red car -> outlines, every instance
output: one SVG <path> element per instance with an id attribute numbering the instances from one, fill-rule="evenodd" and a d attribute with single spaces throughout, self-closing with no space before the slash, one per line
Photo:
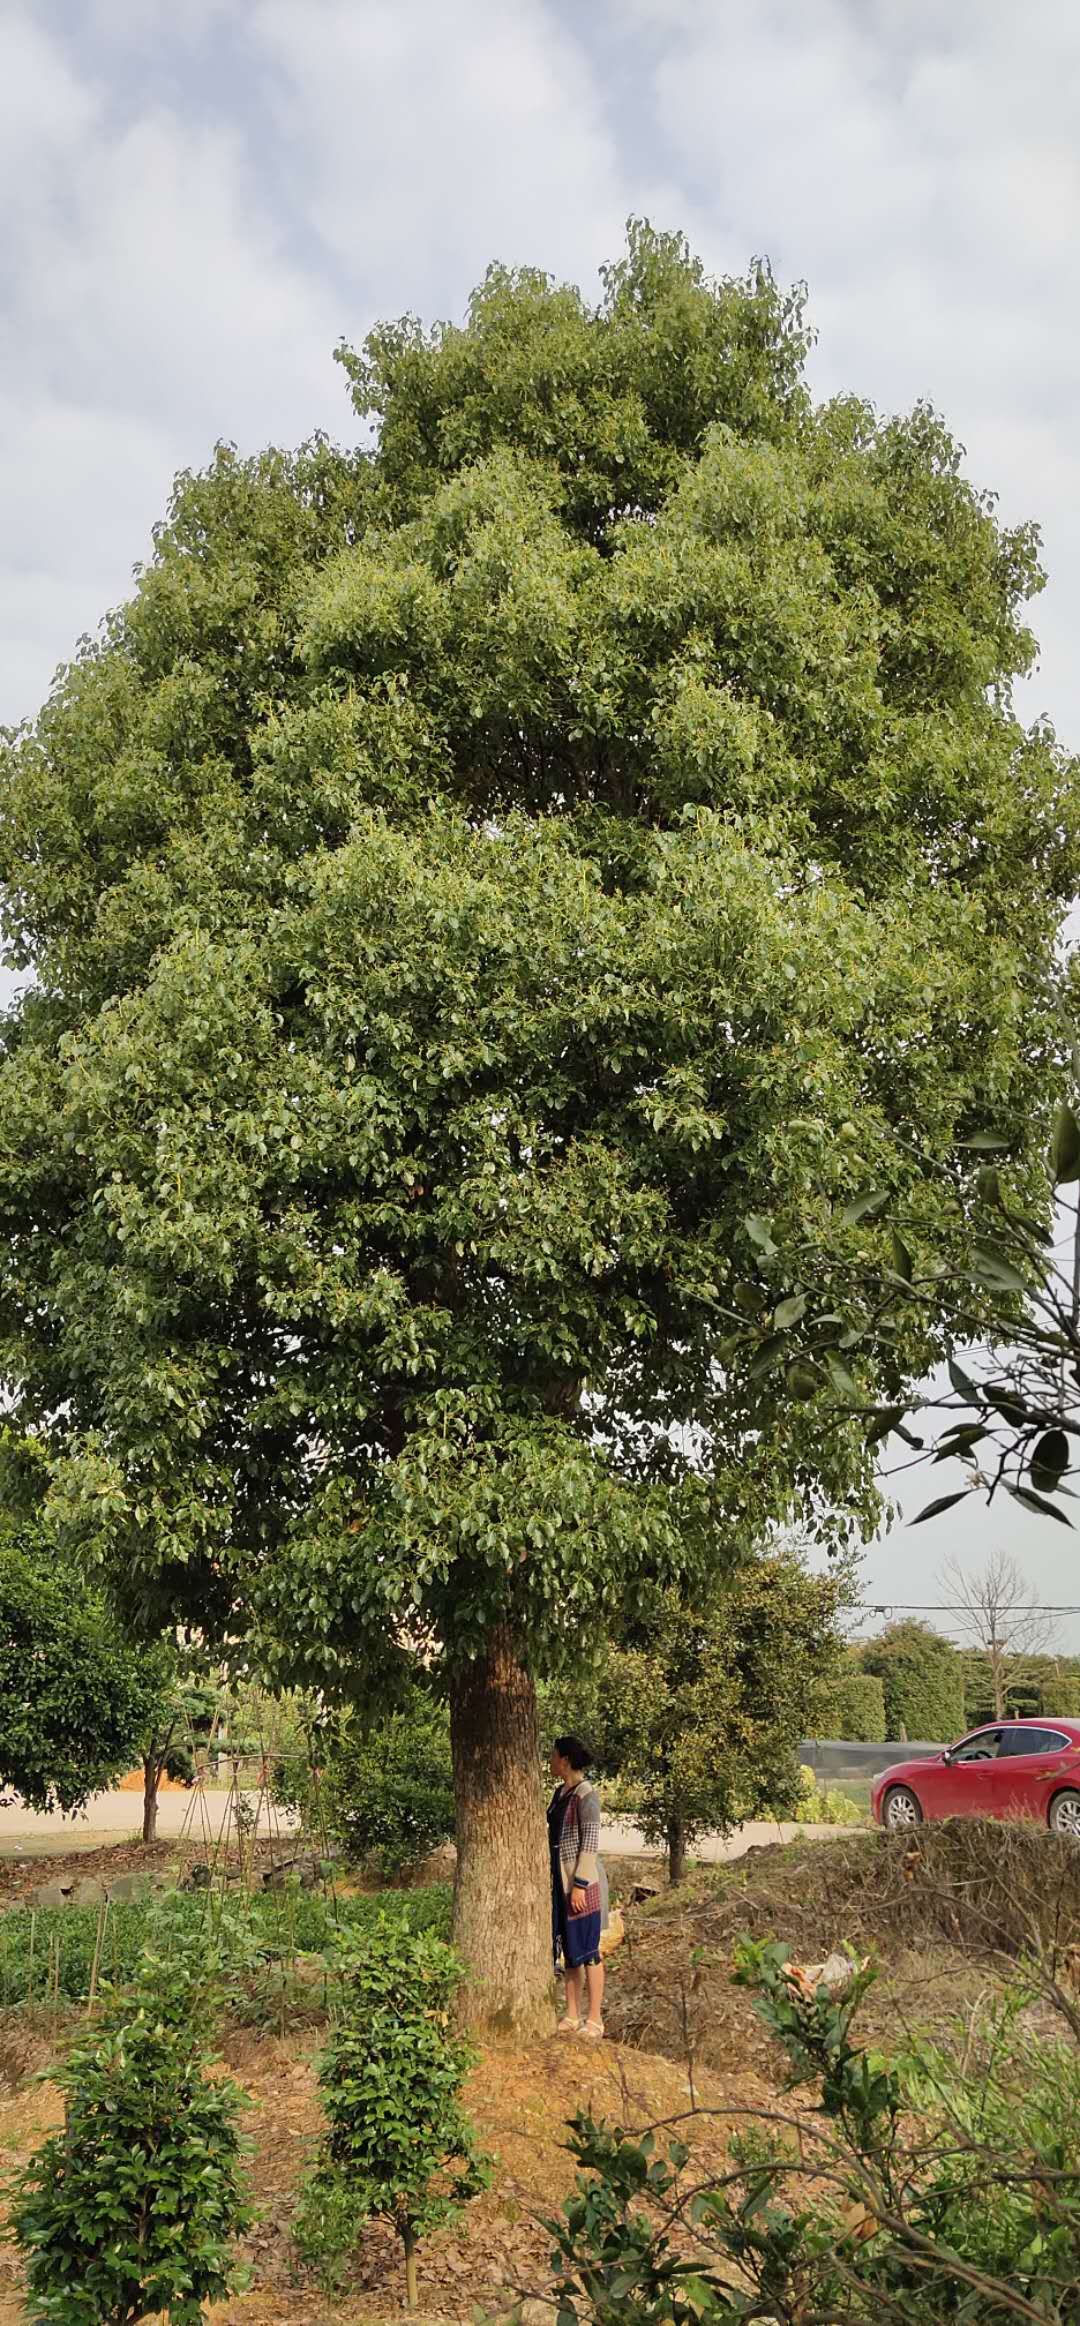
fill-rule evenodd
<path id="1" fill-rule="evenodd" d="M 937 1755 L 898 1763 L 877 1776 L 871 1793 L 875 1822 L 891 1830 L 911 1828 L 925 1820 L 957 1816 L 1030 1819 L 1080 1839 L 1080 1722 L 1048 1720 L 1042 1723 L 1010 1721 L 981 1728 Z"/>

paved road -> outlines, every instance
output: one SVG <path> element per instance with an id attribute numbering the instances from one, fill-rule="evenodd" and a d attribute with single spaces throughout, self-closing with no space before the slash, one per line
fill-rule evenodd
<path id="1" fill-rule="evenodd" d="M 93 1848 L 111 1841 L 138 1840 L 141 1829 L 141 1797 L 135 1792 L 113 1791 L 93 1796 L 84 1811 L 73 1818 L 31 1811 L 18 1802 L 0 1806 L 0 1857 L 36 1856 Z M 171 1839 L 187 1833 L 195 1843 L 220 1833 L 230 1798 L 226 1790 L 208 1790 L 200 1798 L 180 1789 L 160 1794 L 158 1809 L 158 1838 Z M 756 1822 L 743 1825 L 725 1839 L 709 1837 L 696 1844 L 692 1855 L 700 1861 L 715 1863 L 737 1858 L 753 1847 L 791 1839 L 800 1834 L 809 1838 L 832 1838 L 845 1828 Z M 614 1820 L 603 1825 L 602 1848 L 606 1855 L 654 1855 L 638 1829 L 626 1821 Z M 243 1795 L 254 1813 L 260 1812 L 260 1831 L 269 1832 L 265 1799 L 253 1791 Z M 272 1811 L 274 1834 L 292 1831 L 292 1819 L 276 1807 Z"/>
<path id="2" fill-rule="evenodd" d="M 29 1810 L 19 1800 L 0 1805 L 0 1857 L 44 1855 L 98 1847 L 111 1842 L 136 1841 L 141 1837 L 142 1801 L 139 1792 L 117 1790 L 93 1795 L 83 1811 L 72 1817 Z M 158 1805 L 158 1839 L 174 1839 L 185 1833 L 195 1842 L 219 1835 L 231 1799 L 228 1790 L 208 1790 L 200 1796 L 181 1789 L 160 1793 Z M 254 1813 L 261 1810 L 259 1831 L 268 1832 L 266 1800 L 254 1791 L 242 1796 Z M 294 1822 L 288 1813 L 275 1807 L 272 1811 L 274 1834 L 290 1831 Z"/>
<path id="3" fill-rule="evenodd" d="M 800 1836 L 811 1839 L 832 1839 L 853 1828 L 771 1821 L 750 1821 L 738 1827 L 727 1837 L 704 1837 L 695 1843 L 690 1854 L 696 1861 L 713 1864 L 737 1859 L 754 1847 L 790 1841 Z M 606 1822 L 602 1829 L 602 1851 L 607 1856 L 661 1854 L 649 1848 L 639 1829 L 624 1820 Z"/>

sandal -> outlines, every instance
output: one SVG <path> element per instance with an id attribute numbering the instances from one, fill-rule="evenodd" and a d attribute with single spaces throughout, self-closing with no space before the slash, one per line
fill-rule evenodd
<path id="1" fill-rule="evenodd" d="M 581 2038 L 588 2041 L 599 2042 L 605 2038 L 605 2027 L 602 2021 L 585 2020 L 578 2023 L 577 2032 Z"/>
<path id="2" fill-rule="evenodd" d="M 573 2019 L 567 2014 L 558 2023 L 555 2031 L 556 2037 L 565 2037 L 582 2033 L 586 2023 L 579 2019 Z"/>

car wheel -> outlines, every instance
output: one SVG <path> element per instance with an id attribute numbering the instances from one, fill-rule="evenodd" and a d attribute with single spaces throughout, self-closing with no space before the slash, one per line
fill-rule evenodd
<path id="1" fill-rule="evenodd" d="M 1061 1833 L 1073 1839 L 1080 1839 L 1080 1791 L 1061 1791 L 1050 1804 L 1049 1823 L 1051 1830 Z"/>
<path id="2" fill-rule="evenodd" d="M 882 1820 L 886 1828 L 892 1831 L 909 1830 L 924 1821 L 920 1803 L 913 1792 L 906 1787 L 900 1786 L 893 1789 L 887 1794 L 883 1805 Z M 1080 1796 L 1075 1796 L 1078 1808 L 1080 1810 Z"/>

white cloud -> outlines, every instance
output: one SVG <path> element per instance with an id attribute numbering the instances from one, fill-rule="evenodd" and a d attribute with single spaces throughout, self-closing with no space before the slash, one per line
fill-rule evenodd
<path id="1" fill-rule="evenodd" d="M 581 47 L 538 0 L 475 0 L 458 9 L 430 0 L 259 0 L 257 32 L 276 69 L 275 110 L 282 136 L 293 155 L 292 191 L 350 281 L 360 284 L 377 311 L 457 312 L 492 258 L 541 266 L 557 275 L 590 276 L 621 240 L 627 193 L 615 135 Z"/>
<path id="2" fill-rule="evenodd" d="M 1035 613 L 1046 647 L 1036 700 L 1047 702 L 1063 730 L 1080 740 L 1080 680 L 1061 646 L 1080 612 L 1080 503 L 1064 501 L 1063 486 L 1076 480 L 1071 438 L 1080 360 L 1076 251 L 1080 246 L 1080 179 L 1075 140 L 1080 84 L 1080 14 L 1068 0 L 1034 0 L 1022 11 L 1002 0 L 883 0 L 681 0 L 677 8 L 651 7 L 651 86 L 657 126 L 679 168 L 706 257 L 719 267 L 741 266 L 749 249 L 767 251 L 781 276 L 807 278 L 819 341 L 812 368 L 819 389 L 858 389 L 890 411 L 925 395 L 941 407 L 967 448 L 971 474 L 999 492 L 1005 517 L 1038 516 L 1043 524 L 1053 585 Z"/>
<path id="3" fill-rule="evenodd" d="M 341 427 L 349 415 L 330 357 L 342 318 L 330 285 L 309 277 L 287 247 L 285 227 L 260 205 L 238 130 L 200 123 L 154 105 L 119 121 L 108 90 L 27 19 L 15 18 L 5 46 L 4 107 L 12 142 L 3 147 L 7 219 L 6 358 L 0 383 L 0 496 L 5 512 L 3 593 L 13 611 L 0 644 L 0 715 L 13 719 L 32 710 L 58 661 L 127 587 L 132 562 L 145 551 L 177 467 L 205 462 L 216 438 L 296 440 L 317 425 Z"/>

